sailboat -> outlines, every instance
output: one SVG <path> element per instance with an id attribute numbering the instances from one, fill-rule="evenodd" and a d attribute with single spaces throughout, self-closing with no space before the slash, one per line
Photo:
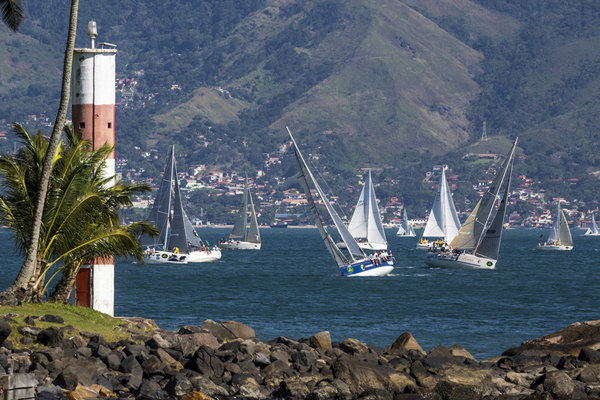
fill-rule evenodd
<path id="1" fill-rule="evenodd" d="M 239 213 L 238 217 L 230 234 L 228 240 L 223 240 L 219 242 L 219 246 L 224 249 L 245 249 L 260 250 L 261 246 L 261 240 L 254 206 L 250 190 L 247 185 L 247 178 L 244 183 L 243 200 L 243 206 Z M 248 198 L 250 201 L 250 225 L 248 230 L 248 218 L 247 214 L 248 206 Z"/>
<path id="2" fill-rule="evenodd" d="M 385 257 L 367 256 L 347 229 L 320 187 L 308 167 L 288 127 L 286 127 L 293 144 L 296 159 L 300 173 L 300 178 L 307 200 L 313 218 L 325 245 L 338 266 L 341 273 L 345 276 L 381 276 L 389 274 L 393 269 L 394 261 L 391 256 Z M 333 221 L 334 227 L 340 235 L 348 253 L 348 258 L 336 244 L 334 240 L 325 228 L 315 202 L 310 191 L 309 185 L 309 181 L 312 183 L 323 202 L 329 216 Z"/>
<path id="3" fill-rule="evenodd" d="M 396 236 L 401 237 L 414 237 L 417 235 L 416 234 L 412 225 L 408 219 L 407 215 L 406 208 L 403 208 L 403 217 L 402 224 L 398 230 L 396 234 Z"/>
<path id="4" fill-rule="evenodd" d="M 363 250 L 372 250 L 376 251 L 387 250 L 387 241 L 384 229 L 383 227 L 371 178 L 371 172 L 369 169 L 367 177 L 356 207 L 348 227 L 349 232 Z M 337 246 L 342 249 L 346 249 L 344 242 L 338 242 Z"/>
<path id="5" fill-rule="evenodd" d="M 518 137 L 510 150 L 508 156 L 497 173 L 492 182 L 454 239 L 450 243 L 451 251 L 430 252 L 426 255 L 425 262 L 429 267 L 444 268 L 461 268 L 494 269 L 498 259 L 504 221 L 506 213 L 506 205 L 508 198 L 512 172 L 512 166 Z M 498 196 L 504 182 L 504 193 L 502 197 Z M 492 220 L 493 211 L 497 212 Z"/>
<path id="6" fill-rule="evenodd" d="M 186 264 L 192 262 L 204 262 L 213 261 L 221 258 L 221 251 L 216 247 L 212 249 L 201 240 L 188 217 L 183 207 L 178 179 L 174 153 L 174 146 L 171 146 L 165 167 L 161 183 L 147 220 L 155 225 L 160 233 L 158 237 L 153 238 L 144 234 L 140 239 L 141 246 L 146 248 L 144 259 L 147 264 L 162 264 L 169 263 Z"/>
<path id="7" fill-rule="evenodd" d="M 600 236 L 600 231 L 595 221 L 594 214 L 592 214 L 592 221 L 591 225 L 585 233 L 584 235 L 593 236 Z"/>
<path id="8" fill-rule="evenodd" d="M 572 238 L 564 212 L 560 209 L 560 201 L 557 207 L 557 213 L 551 229 L 551 232 L 547 241 L 543 244 L 539 244 L 536 248 L 538 250 L 573 250 L 573 243 Z"/>
<path id="9" fill-rule="evenodd" d="M 417 245 L 417 249 L 429 249 L 435 243 L 423 238 L 430 237 L 438 238 L 445 243 L 450 243 L 456 236 L 461 228 L 461 224 L 457 214 L 450 190 L 445 175 L 445 171 L 443 168 L 435 199 L 421 239 Z"/>

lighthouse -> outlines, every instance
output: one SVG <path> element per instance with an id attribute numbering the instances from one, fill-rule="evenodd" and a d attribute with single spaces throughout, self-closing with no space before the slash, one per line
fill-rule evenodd
<path id="1" fill-rule="evenodd" d="M 72 81 L 72 117 L 73 127 L 79 138 L 91 141 L 94 151 L 106 144 L 113 146 L 115 142 L 115 71 L 116 45 L 105 43 L 99 43 L 100 48 L 96 48 L 95 41 L 97 34 L 96 22 L 90 21 L 88 25 L 88 34 L 91 40 L 91 48 L 75 48 L 73 58 Z M 92 263 L 81 268 L 76 279 L 76 295 L 75 304 L 93 309 L 114 316 L 114 256 L 98 259 Z M 105 176 L 115 176 L 115 156 L 113 151 L 106 161 Z"/>

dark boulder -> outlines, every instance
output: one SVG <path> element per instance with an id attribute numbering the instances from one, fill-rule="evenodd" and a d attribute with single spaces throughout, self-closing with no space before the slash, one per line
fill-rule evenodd
<path id="1" fill-rule="evenodd" d="M 385 349 L 385 353 L 390 354 L 401 355 L 406 354 L 411 350 L 415 351 L 419 353 L 423 356 L 427 355 L 426 354 L 416 340 L 409 332 L 405 332 L 400 335 L 392 345 Z"/>
<path id="2" fill-rule="evenodd" d="M 168 398 L 168 393 L 162 389 L 160 385 L 156 382 L 149 380 L 144 380 L 138 389 L 138 393 L 135 400 L 164 400 Z"/>
<path id="3" fill-rule="evenodd" d="M 368 390 L 384 390 L 393 393 L 403 393 L 407 387 L 412 388 L 416 388 L 416 383 L 408 374 L 397 372 L 390 368 L 368 362 L 360 361 L 349 357 L 338 361 L 333 366 L 333 371 L 334 377 L 343 381 L 350 389 L 353 394 L 357 395 Z"/>
<path id="4" fill-rule="evenodd" d="M 54 315 L 47 314 L 39 318 L 40 321 L 48 322 L 51 323 L 64 324 L 64 320 L 62 317 Z"/>
<path id="5" fill-rule="evenodd" d="M 222 361 L 216 356 L 214 351 L 210 347 L 202 346 L 195 352 L 193 356 L 185 365 L 185 367 L 200 373 L 209 377 L 221 377 L 224 371 L 224 366 Z"/>
<path id="6" fill-rule="evenodd" d="M 596 364 L 600 363 L 600 353 L 596 350 L 587 347 L 583 348 L 582 348 L 580 352 L 578 357 L 580 360 L 589 362 L 591 364 Z"/>
<path id="7" fill-rule="evenodd" d="M 12 331 L 11 325 L 9 323 L 2 319 L 0 319 L 0 346 L 2 346 L 6 340 L 10 335 Z"/>
<path id="8" fill-rule="evenodd" d="M 136 377 L 143 378 L 143 369 L 141 365 L 136 358 L 132 354 L 123 359 L 120 364 L 119 370 L 126 374 L 130 374 Z"/>
<path id="9" fill-rule="evenodd" d="M 37 334 L 36 341 L 41 344 L 47 346 L 53 346 L 58 344 L 63 338 L 63 332 L 60 328 L 56 327 L 49 327 L 44 329 Z"/>
<path id="10" fill-rule="evenodd" d="M 236 338 L 247 339 L 254 338 L 255 334 L 254 330 L 248 326 L 234 321 L 224 321 L 219 323 L 209 319 L 206 319 L 201 328 L 210 332 L 221 342 L 228 340 L 238 339 Z"/>
<path id="11" fill-rule="evenodd" d="M 90 386 L 97 383 L 98 377 L 103 373 L 108 372 L 104 364 L 100 360 L 94 359 L 88 359 L 84 360 L 70 360 L 68 364 L 57 377 L 54 381 L 55 384 L 65 389 L 72 390 L 79 384 L 86 386 Z"/>
<path id="12" fill-rule="evenodd" d="M 179 374 L 170 378 L 168 382 L 164 387 L 164 390 L 170 395 L 178 397 L 185 395 L 193 390 L 193 384 L 184 376 Z"/>
<path id="13" fill-rule="evenodd" d="M 146 360 L 141 364 L 143 369 L 144 375 L 145 377 L 149 377 L 155 375 L 160 375 L 164 373 L 164 371 L 161 360 L 157 357 L 153 355 L 150 355 L 147 360 Z"/>

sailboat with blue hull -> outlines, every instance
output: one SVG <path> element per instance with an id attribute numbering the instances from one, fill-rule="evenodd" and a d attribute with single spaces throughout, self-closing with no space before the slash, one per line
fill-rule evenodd
<path id="1" fill-rule="evenodd" d="M 394 268 L 394 261 L 392 257 L 388 256 L 384 256 L 380 257 L 376 256 L 367 257 L 352 235 L 345 226 L 337 213 L 327 199 L 308 167 L 288 127 L 287 131 L 293 143 L 294 152 L 300 173 L 300 178 L 307 200 L 313 218 L 325 245 L 338 266 L 340 271 L 343 276 L 383 276 L 389 274 Z M 349 255 L 345 255 L 325 228 L 315 202 L 310 191 L 309 182 L 313 185 L 323 202 L 329 216 L 333 220 L 334 226 L 341 238 Z"/>

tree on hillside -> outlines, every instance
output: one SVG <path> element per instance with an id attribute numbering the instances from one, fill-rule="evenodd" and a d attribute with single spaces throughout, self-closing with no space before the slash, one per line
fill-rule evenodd
<path id="1" fill-rule="evenodd" d="M 130 195 L 152 191 L 148 184 L 126 185 L 120 183 L 110 184 L 113 177 L 103 174 L 105 161 L 112 151 L 112 147 L 106 145 L 94 151 L 89 141 L 82 141 L 77 138 L 70 125 L 65 130 L 65 143 L 59 147 L 53 160 L 52 176 L 46 199 L 34 272 L 30 280 L 30 295 L 22 300 L 32 302 L 41 302 L 51 280 L 58 275 L 63 275 L 49 299 L 67 304 L 77 272 L 81 266 L 98 258 L 114 256 L 134 257 L 143 263 L 143 252 L 136 238 L 142 233 L 156 234 L 156 229 L 145 222 L 137 222 L 121 227 L 118 211 L 123 207 L 132 207 Z M 34 199 L 39 192 L 40 176 L 47 153 L 48 141 L 39 132 L 33 137 L 19 125 L 14 124 L 14 132 L 24 145 L 15 155 L 3 155 L 0 159 L 0 173 L 3 177 L 2 184 L 3 193 L 0 197 L 0 222 L 11 230 L 18 250 L 23 253 L 29 248 L 34 211 Z"/>
<path id="2" fill-rule="evenodd" d="M 51 175 L 52 163 L 61 138 L 61 130 L 65 123 L 69 101 L 72 65 L 77 23 L 79 0 L 71 0 L 70 17 L 68 35 L 63 67 L 63 76 L 61 90 L 61 99 L 53 130 L 47 150 L 51 157 L 44 157 L 44 163 L 39 180 L 38 191 L 35 196 L 30 237 L 25 260 L 13 284 L 0 295 L 0 304 L 9 305 L 17 304 L 24 299 L 32 297 L 32 286 L 30 282 L 36 266 L 37 254 L 45 202 Z M 3 22 L 16 32 L 23 17 L 20 5 L 20 0 L 0 0 L 0 8 L 3 13 Z"/>

